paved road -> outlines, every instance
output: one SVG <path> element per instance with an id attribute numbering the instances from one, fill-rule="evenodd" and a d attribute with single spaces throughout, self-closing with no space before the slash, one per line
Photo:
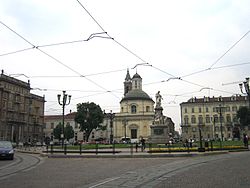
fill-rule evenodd
<path id="1" fill-rule="evenodd" d="M 16 175 L 22 172 L 24 172 L 32 169 L 36 167 L 40 164 L 41 164 L 43 160 L 39 157 L 36 155 L 31 155 L 23 154 L 19 153 L 21 154 L 15 154 L 14 160 L 13 161 L 5 160 L 0 160 L 0 181 L 4 179 L 9 178 L 14 175 Z"/>
<path id="2" fill-rule="evenodd" d="M 215 158 L 215 160 L 209 161 L 204 161 L 204 163 L 193 167 L 182 170 L 177 173 L 173 173 L 169 178 L 166 174 L 161 178 L 161 182 L 156 186 L 153 187 L 158 188 L 166 188 L 164 187 L 175 188 L 181 187 L 190 188 L 234 188 L 250 188 L 250 152 L 244 152 L 242 153 L 232 153 L 229 155 L 223 155 L 221 159 L 221 157 Z"/>
<path id="3" fill-rule="evenodd" d="M 84 187 L 93 188 L 134 187 L 153 187 L 157 188 L 170 187 L 230 187 L 250 187 L 250 182 L 249 178 L 250 170 L 250 152 L 244 152 L 240 153 L 234 153 L 218 155 L 194 157 L 168 158 L 120 158 L 111 159 L 109 158 L 97 158 L 93 159 L 89 158 L 65 159 L 61 159 L 45 158 L 38 164 L 34 168 L 23 171 L 19 171 L 13 175 L 4 179 L 0 179 L 1 188 L 16 187 L 24 188 L 35 187 L 39 188 L 44 187 L 48 188 L 53 187 L 86 188 Z M 1 169 L 2 165 L 0 168 L 1 171 L 6 169 Z"/>

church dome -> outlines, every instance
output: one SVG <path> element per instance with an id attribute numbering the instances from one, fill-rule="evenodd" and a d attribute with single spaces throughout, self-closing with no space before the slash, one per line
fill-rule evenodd
<path id="1" fill-rule="evenodd" d="M 147 93 L 142 90 L 138 89 L 134 89 L 136 90 L 130 90 L 124 97 L 121 101 L 121 102 L 127 100 L 148 100 L 153 101 L 149 96 Z"/>

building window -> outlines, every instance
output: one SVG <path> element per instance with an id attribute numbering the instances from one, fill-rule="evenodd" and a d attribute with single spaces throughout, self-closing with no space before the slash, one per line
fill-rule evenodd
<path id="1" fill-rule="evenodd" d="M 231 122 L 231 118 L 230 114 L 227 114 L 226 117 L 226 122 L 229 123 Z"/>
<path id="2" fill-rule="evenodd" d="M 234 114 L 233 117 L 233 122 L 238 122 L 238 119 L 236 114 Z"/>
<path id="3" fill-rule="evenodd" d="M 237 106 L 233 106 L 232 109 L 233 112 L 236 112 L 237 110 Z"/>
<path id="4" fill-rule="evenodd" d="M 189 121 L 189 120 L 188 116 L 185 116 L 184 119 L 184 124 L 187 125 L 188 125 Z"/>
<path id="5" fill-rule="evenodd" d="M 213 112 L 218 112 L 218 108 L 217 107 L 213 107 Z"/>
<path id="6" fill-rule="evenodd" d="M 206 115 L 206 123 L 210 123 L 210 116 L 208 115 Z"/>
<path id="7" fill-rule="evenodd" d="M 150 106 L 146 106 L 146 112 L 149 112 L 150 110 Z"/>
<path id="8" fill-rule="evenodd" d="M 184 111 L 184 113 L 187 113 L 187 108 L 185 108 Z"/>
<path id="9" fill-rule="evenodd" d="M 137 111 L 136 107 L 137 106 L 133 105 L 131 107 L 131 113 L 136 113 Z"/>
<path id="10" fill-rule="evenodd" d="M 51 124 L 50 128 L 53 129 L 54 129 L 54 123 L 51 123 Z"/>
<path id="11" fill-rule="evenodd" d="M 199 124 L 203 124 L 203 117 L 200 115 L 198 118 L 198 122 Z"/>
<path id="12" fill-rule="evenodd" d="M 137 81 L 135 81 L 135 89 L 137 89 Z"/>
<path id="13" fill-rule="evenodd" d="M 121 107 L 121 111 L 122 113 L 124 108 L 122 107 Z"/>
<path id="14" fill-rule="evenodd" d="M 192 109 L 192 113 L 196 112 L 195 111 L 193 107 Z"/>
<path id="15" fill-rule="evenodd" d="M 209 108 L 207 106 L 206 108 L 206 112 L 209 112 Z"/>
<path id="16" fill-rule="evenodd" d="M 230 112 L 230 106 L 227 106 L 225 109 L 226 112 Z"/>
<path id="17" fill-rule="evenodd" d="M 219 122 L 218 115 L 214 115 L 214 123 L 218 123 Z"/>
<path id="18" fill-rule="evenodd" d="M 203 112 L 202 111 L 201 107 L 199 107 L 199 113 Z"/>
<path id="19" fill-rule="evenodd" d="M 191 118 L 191 123 L 194 124 L 196 123 L 196 118 L 193 114 Z"/>

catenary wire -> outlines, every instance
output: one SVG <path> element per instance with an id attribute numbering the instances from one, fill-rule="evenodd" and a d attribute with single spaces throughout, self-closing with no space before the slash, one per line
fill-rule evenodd
<path id="1" fill-rule="evenodd" d="M 85 78 L 87 80 L 100 88 L 104 89 L 105 91 L 109 92 L 114 96 L 118 98 L 120 98 L 108 90 L 103 87 L 92 80 L 86 77 L 72 68 L 65 64 L 61 61 L 57 59 L 51 55 L 46 52 L 42 50 L 38 47 L 36 46 L 21 35 L 12 29 L 1 21 L 0 22 L 3 25 L 18 36 L 19 37 L 28 43 L 34 48 L 35 48 L 41 52 L 42 53 L 49 57 L 58 63 L 62 65 L 68 69 L 75 73 L 81 77 Z"/>
<path id="2" fill-rule="evenodd" d="M 29 47 L 31 48 L 27 48 L 23 49 L 10 52 L 6 53 L 0 54 L 0 56 L 5 56 L 14 54 L 26 51 L 33 49 L 35 48 L 33 47 Z"/>

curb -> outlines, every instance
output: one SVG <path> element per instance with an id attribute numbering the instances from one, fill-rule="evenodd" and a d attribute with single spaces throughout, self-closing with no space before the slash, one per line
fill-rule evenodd
<path id="1" fill-rule="evenodd" d="M 21 153 L 36 154 L 40 154 L 41 157 L 56 158 L 101 158 L 160 158 L 169 157 L 167 158 L 176 157 L 188 157 L 207 156 L 212 155 L 227 154 L 231 152 L 245 152 L 250 150 L 246 149 L 244 150 L 236 150 L 222 151 L 210 152 L 190 153 L 156 153 L 134 154 L 130 154 L 126 153 L 122 154 L 123 153 L 117 154 L 102 154 L 104 153 L 96 154 L 81 154 L 83 155 L 77 154 L 71 154 L 67 155 L 61 154 L 50 154 L 37 151 L 30 151 L 18 150 L 16 151 Z"/>

